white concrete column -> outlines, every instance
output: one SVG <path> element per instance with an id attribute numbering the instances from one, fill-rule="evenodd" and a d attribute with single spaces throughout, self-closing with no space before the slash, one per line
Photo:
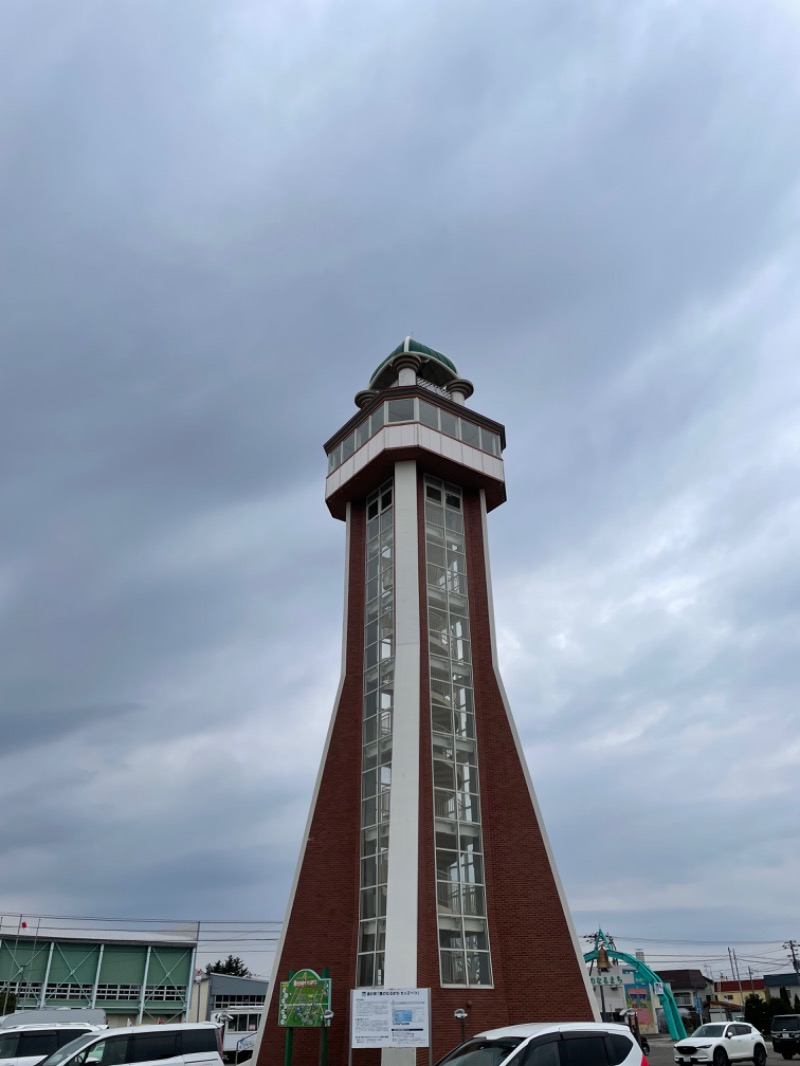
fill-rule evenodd
<path id="1" fill-rule="evenodd" d="M 141 992 L 137 1017 L 137 1024 L 141 1025 L 143 1018 L 145 1006 L 147 984 L 152 947 L 148 945 L 147 949 L 143 976 L 142 981 Z"/>
<path id="2" fill-rule="evenodd" d="M 473 394 L 474 390 L 472 383 L 465 379 L 455 378 L 446 385 L 447 391 L 451 399 L 455 402 L 463 405 L 469 397 Z"/>
<path id="3" fill-rule="evenodd" d="M 95 976 L 93 984 L 91 1003 L 92 1008 L 96 1007 L 98 988 L 99 987 L 102 964 L 104 955 L 104 944 L 101 944 L 99 950 Z"/>
<path id="4" fill-rule="evenodd" d="M 420 644 L 417 473 L 415 461 L 396 463 L 394 472 L 395 626 L 395 675 L 391 799 L 389 838 L 385 964 L 383 987 L 417 987 L 418 892 L 419 756 L 420 732 Z M 415 1049 L 385 1049 L 382 1053 L 382 1066 L 415 1066 Z"/>
<path id="5" fill-rule="evenodd" d="M 398 373 L 398 386 L 413 386 L 417 384 L 417 377 L 421 362 L 420 357 L 412 353 L 408 353 L 397 357 L 394 361 L 394 366 Z"/>
<path id="6" fill-rule="evenodd" d="M 46 991 L 48 983 L 54 949 L 54 942 L 51 942 L 43 981 L 42 982 L 40 991 L 39 1006 L 43 1008 L 46 1004 Z"/>

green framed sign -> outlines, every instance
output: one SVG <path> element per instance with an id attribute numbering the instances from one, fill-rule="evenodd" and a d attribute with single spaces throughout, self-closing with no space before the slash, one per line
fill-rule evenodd
<path id="1" fill-rule="evenodd" d="M 280 982 L 278 1021 L 278 1026 L 290 1028 L 325 1027 L 325 1014 L 330 1011 L 331 995 L 331 979 L 321 976 L 311 969 L 300 969 L 287 980 Z"/>

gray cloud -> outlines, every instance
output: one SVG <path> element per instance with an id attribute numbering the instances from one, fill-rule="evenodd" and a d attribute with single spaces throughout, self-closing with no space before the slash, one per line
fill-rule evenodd
<path id="1" fill-rule="evenodd" d="M 1 837 L 0 909 L 278 917 L 285 900 L 338 672 L 344 534 L 322 505 L 322 442 L 352 413 L 352 395 L 405 332 L 448 351 L 476 385 L 475 407 L 507 423 L 509 503 L 491 518 L 498 619 L 506 679 L 570 897 L 582 929 L 611 921 L 619 932 L 678 939 L 788 937 L 794 913 L 797 701 L 797 343 L 798 33 L 790 5 L 729 2 L 421 4 L 150 2 L 7 2 L 0 17 L 0 178 L 0 474 L 0 697 L 4 739 L 0 799 L 26 816 Z"/>

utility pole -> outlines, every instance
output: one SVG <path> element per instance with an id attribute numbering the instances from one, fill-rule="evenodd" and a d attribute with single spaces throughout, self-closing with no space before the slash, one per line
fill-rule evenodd
<path id="1" fill-rule="evenodd" d="M 790 951 L 791 955 L 793 968 L 798 975 L 800 975 L 800 961 L 797 954 L 798 947 L 797 942 L 793 939 L 791 939 L 782 946 Z"/>
<path id="2" fill-rule="evenodd" d="M 740 1001 L 742 1012 L 744 1009 L 744 998 L 743 989 L 737 955 L 734 947 L 732 950 L 733 960 L 736 971 L 736 977 L 738 984 L 740 995 Z"/>

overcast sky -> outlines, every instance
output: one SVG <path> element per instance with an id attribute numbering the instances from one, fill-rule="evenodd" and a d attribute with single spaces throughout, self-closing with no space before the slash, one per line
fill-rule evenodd
<path id="1" fill-rule="evenodd" d="M 257 920 L 282 918 L 338 677 L 345 531 L 325 510 L 323 442 L 354 412 L 353 395 L 407 332 L 448 354 L 476 387 L 470 406 L 506 424 L 508 502 L 489 519 L 502 669 L 579 933 L 602 927 L 632 940 L 766 942 L 781 969 L 780 941 L 800 935 L 796 898 L 800 874 L 800 369 L 800 7 L 795 0 L 378 0 L 0 0 L 0 676 L 2 680 L 0 912 Z M 248 957 L 263 973 L 270 967 L 263 943 Z"/>

